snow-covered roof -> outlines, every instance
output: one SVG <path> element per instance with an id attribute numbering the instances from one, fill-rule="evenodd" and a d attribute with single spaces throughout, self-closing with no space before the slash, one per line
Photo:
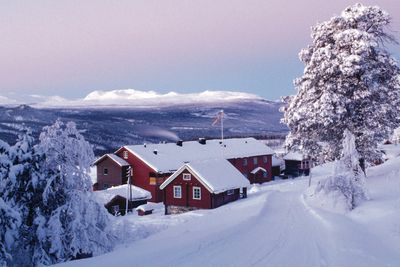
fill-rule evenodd
<path id="1" fill-rule="evenodd" d="M 246 187 L 250 185 L 249 181 L 231 164 L 226 160 L 222 158 L 217 159 L 213 159 L 201 161 L 196 161 L 185 164 L 180 168 L 163 183 L 160 187 L 160 189 L 163 189 L 178 176 L 185 169 L 189 171 L 192 175 L 196 177 L 198 181 L 204 185 L 211 193 L 220 193 L 228 190 L 237 188 Z"/>
<path id="2" fill-rule="evenodd" d="M 282 166 L 284 163 L 285 162 L 281 159 L 277 157 L 273 156 L 272 157 L 272 166 Z"/>
<path id="3" fill-rule="evenodd" d="M 134 210 L 138 211 L 140 210 L 144 212 L 154 210 L 157 206 L 156 204 L 152 203 L 146 203 L 148 204 L 144 204 L 139 206 Z"/>
<path id="4" fill-rule="evenodd" d="M 265 169 L 261 167 L 258 167 L 254 169 L 251 171 L 251 174 L 255 174 L 259 172 L 259 171 L 266 172 L 267 172 L 266 169 Z"/>
<path id="5" fill-rule="evenodd" d="M 116 196 L 118 195 L 126 198 L 128 190 L 127 186 L 129 185 L 126 184 L 122 185 L 109 188 L 105 190 L 96 191 L 94 192 L 96 197 L 101 203 L 106 204 L 110 201 Z M 132 200 L 140 200 L 151 199 L 151 193 L 146 190 L 143 189 L 132 185 Z"/>
<path id="6" fill-rule="evenodd" d="M 94 162 L 93 165 L 95 165 L 100 162 L 106 157 L 110 158 L 112 160 L 118 164 L 120 166 L 129 166 L 130 164 L 128 162 L 114 154 L 105 154 Z"/>
<path id="7" fill-rule="evenodd" d="M 285 160 L 302 161 L 304 159 L 303 155 L 299 152 L 296 152 L 292 151 L 290 152 L 283 157 L 284 161 Z"/>
<path id="8" fill-rule="evenodd" d="M 230 159 L 264 155 L 271 155 L 275 152 L 263 143 L 253 138 L 235 138 L 233 139 L 225 139 L 221 145 L 220 139 L 208 140 L 207 139 L 206 144 L 201 144 L 197 141 L 191 141 L 183 142 L 182 146 L 172 143 L 155 144 L 139 145 L 125 146 L 125 148 L 143 161 L 157 172 L 162 172 L 166 173 L 175 171 L 185 163 L 195 161 L 199 161 L 216 158 Z M 157 150 L 157 154 L 153 152 Z"/>

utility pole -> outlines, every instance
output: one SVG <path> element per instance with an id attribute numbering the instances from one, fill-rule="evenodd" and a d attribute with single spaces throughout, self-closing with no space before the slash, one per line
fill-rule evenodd
<path id="1" fill-rule="evenodd" d="M 127 188 L 126 205 L 126 210 L 125 214 L 127 215 L 129 210 L 129 202 L 132 201 L 132 191 L 131 176 L 131 172 L 132 168 L 130 165 L 127 169 L 127 174 L 126 172 L 127 178 Z"/>

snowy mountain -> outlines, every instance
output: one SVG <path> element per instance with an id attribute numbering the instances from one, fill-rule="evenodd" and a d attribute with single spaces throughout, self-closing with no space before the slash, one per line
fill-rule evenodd
<path id="1" fill-rule="evenodd" d="M 400 166 L 400 157 L 389 158 L 386 163 L 368 169 L 367 187 L 371 198 L 350 212 L 337 211 L 325 202 L 315 202 L 312 196 L 315 186 L 332 172 L 332 163 L 313 168 L 312 187 L 308 189 L 308 177 L 291 180 L 278 180 L 260 186 L 256 185 L 250 188 L 248 198 L 237 201 L 213 210 L 198 210 L 179 215 L 165 216 L 162 203 L 152 216 L 139 217 L 134 214 L 127 216 L 114 218 L 113 225 L 120 235 L 120 245 L 113 252 L 94 258 L 65 263 L 59 266 L 149 266 L 358 266 L 397 266 L 400 261 Z M 396 149 L 400 154 L 400 146 L 390 148 L 392 152 Z"/>
<path id="2" fill-rule="evenodd" d="M 197 93 L 179 93 L 175 92 L 161 93 L 154 91 L 144 91 L 132 89 L 121 89 L 117 90 L 104 91 L 98 90 L 89 93 L 85 98 L 69 100 L 59 96 L 45 96 L 35 95 L 25 96 L 25 101 L 11 99 L 5 96 L 0 96 L 0 104 L 6 104 L 11 105 L 27 103 L 34 107 L 41 108 L 83 108 L 81 107 L 102 108 L 106 107 L 113 108 L 125 107 L 136 108 L 143 108 L 160 107 L 206 103 L 222 103 L 255 100 L 262 100 L 262 98 L 254 94 L 230 91 L 213 91 L 209 90 Z"/>
<path id="3" fill-rule="evenodd" d="M 251 136 L 284 136 L 287 130 L 286 126 L 279 123 L 282 115 L 279 111 L 281 103 L 254 98 L 236 99 L 238 93 L 233 93 L 230 98 L 225 92 L 218 98 L 218 93 L 209 93 L 215 98 L 215 102 L 202 102 L 186 104 L 160 105 L 156 107 L 145 106 L 139 107 L 132 105 L 110 105 L 118 103 L 123 95 L 120 91 L 107 93 L 93 93 L 88 96 L 89 100 L 97 94 L 109 99 L 108 106 L 102 107 L 97 105 L 82 107 L 54 107 L 50 108 L 42 103 L 42 108 L 38 104 L 31 106 L 26 105 L 14 106 L 0 106 L 0 138 L 10 143 L 14 142 L 23 125 L 31 127 L 36 135 L 41 131 L 42 127 L 52 124 L 58 118 L 67 121 L 75 121 L 78 128 L 89 142 L 94 145 L 96 154 L 113 151 L 118 147 L 125 144 L 156 143 L 163 141 L 189 140 L 201 137 L 217 138 L 221 135 L 219 126 L 211 126 L 212 122 L 219 110 L 224 109 L 225 113 L 224 128 L 226 137 Z M 148 103 L 156 103 L 153 97 Z M 204 95 L 208 94 L 204 92 L 195 96 Z M 227 97 L 226 101 L 220 99 Z M 111 96 L 116 97 L 113 101 Z"/>

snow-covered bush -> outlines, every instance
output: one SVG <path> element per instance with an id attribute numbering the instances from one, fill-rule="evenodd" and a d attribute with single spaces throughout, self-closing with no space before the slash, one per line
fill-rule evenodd
<path id="1" fill-rule="evenodd" d="M 343 129 L 347 129 L 355 135 L 356 146 L 361 158 L 371 162 L 380 158 L 381 154 L 377 148 L 377 143 L 388 138 L 391 130 L 399 126 L 400 98 L 400 71 L 396 61 L 386 49 L 386 43 L 395 41 L 386 29 L 392 20 L 387 12 L 376 6 L 365 6 L 357 4 L 347 8 L 338 16 L 333 17 L 329 20 L 318 24 L 312 28 L 312 43 L 300 52 L 299 58 L 305 65 L 303 76 L 295 80 L 297 95 L 283 98 L 287 105 L 282 109 L 285 112 L 283 122 L 288 125 L 290 132 L 286 140 L 286 145 L 289 149 L 298 147 L 302 147 L 304 153 L 316 159 L 320 157 L 323 143 L 328 148 L 326 156 L 328 160 L 338 159 L 342 148 Z"/>
<path id="2" fill-rule="evenodd" d="M 398 128 L 396 128 L 393 133 L 392 138 L 393 143 L 396 144 L 400 144 L 400 127 Z"/>
<path id="3" fill-rule="evenodd" d="M 351 210 L 367 199 L 368 199 L 365 186 L 365 175 L 359 164 L 359 155 L 355 146 L 355 136 L 347 130 L 345 130 L 344 135 L 342 155 L 341 159 L 335 162 L 334 174 L 325 180 L 319 182 L 316 188 L 316 195 L 332 198 L 335 205 L 339 204 L 347 210 Z"/>

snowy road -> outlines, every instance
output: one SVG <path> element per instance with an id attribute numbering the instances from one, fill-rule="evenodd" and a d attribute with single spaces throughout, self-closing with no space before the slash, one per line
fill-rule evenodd
<path id="1" fill-rule="evenodd" d="M 225 206 L 215 210 L 194 212 L 194 217 L 183 223 L 170 227 L 166 230 L 118 249 L 111 253 L 94 258 L 77 262 L 69 262 L 67 266 L 234 266 L 394 266 L 400 266 L 399 246 L 392 246 L 364 225 L 344 215 L 332 213 L 310 207 L 302 197 L 308 181 L 299 179 L 293 182 L 287 182 L 273 185 L 268 187 L 264 186 L 261 191 L 249 196 L 249 198 Z"/>

